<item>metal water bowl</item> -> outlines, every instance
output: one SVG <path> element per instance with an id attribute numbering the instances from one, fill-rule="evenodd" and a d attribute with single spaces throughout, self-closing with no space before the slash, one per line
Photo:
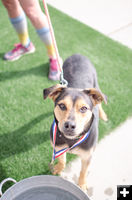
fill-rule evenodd
<path id="1" fill-rule="evenodd" d="M 61 178 L 61 177 L 46 175 L 42 175 L 40 176 L 35 176 L 21 180 L 20 182 L 17 182 L 11 187 L 3 194 L 2 193 L 2 187 L 6 180 L 1 183 L 0 186 L 1 196 L 0 200 L 90 200 L 88 196 L 77 186 L 70 182 Z M 9 182 L 12 179 L 8 179 Z"/>

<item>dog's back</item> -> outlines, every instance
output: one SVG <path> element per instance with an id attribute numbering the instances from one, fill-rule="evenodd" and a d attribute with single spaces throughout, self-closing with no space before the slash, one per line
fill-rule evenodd
<path id="1" fill-rule="evenodd" d="M 95 88 L 99 89 L 98 83 L 97 82 L 97 78 L 96 71 L 94 67 L 88 58 L 79 54 L 76 54 L 66 59 L 63 65 L 64 77 L 68 82 L 68 87 L 77 88 L 85 89 L 86 88 Z"/>

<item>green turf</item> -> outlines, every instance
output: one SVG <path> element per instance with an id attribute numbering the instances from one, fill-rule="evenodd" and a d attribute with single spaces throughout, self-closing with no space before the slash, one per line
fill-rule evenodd
<path id="1" fill-rule="evenodd" d="M 42 93 L 44 88 L 48 87 L 56 83 L 48 80 L 48 58 L 44 46 L 38 37 L 30 22 L 29 22 L 29 31 L 31 39 L 36 47 L 36 51 L 34 54 L 23 57 L 17 61 L 13 62 L 7 62 L 2 60 L 3 54 L 12 48 L 12 45 L 18 41 L 17 36 L 14 32 L 10 23 L 9 24 L 7 13 L 0 2 L 0 86 L 0 181 L 7 177 L 13 177 L 18 181 L 24 178 L 35 175 L 46 174 L 50 174 L 48 163 L 50 162 L 52 154 L 52 149 L 50 146 L 49 135 L 49 131 L 53 118 L 53 103 L 49 100 L 44 101 Z M 108 116 L 109 120 L 108 123 L 100 122 L 100 139 L 111 131 L 132 114 L 132 108 L 131 104 L 132 94 L 131 90 L 132 86 L 132 51 L 129 49 L 97 32 L 96 31 L 50 7 L 49 8 L 51 18 L 55 33 L 58 46 L 61 57 L 64 59 L 75 53 L 79 53 L 89 57 L 95 66 L 98 74 L 98 78 L 102 91 L 108 96 L 108 106 L 103 106 Z"/>

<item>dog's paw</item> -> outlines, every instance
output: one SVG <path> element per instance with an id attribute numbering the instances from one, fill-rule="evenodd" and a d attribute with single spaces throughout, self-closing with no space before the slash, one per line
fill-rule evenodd
<path id="1" fill-rule="evenodd" d="M 79 187 L 85 192 L 86 192 L 88 188 L 86 180 L 85 180 L 80 177 L 78 183 Z"/>
<path id="2" fill-rule="evenodd" d="M 65 165 L 59 163 L 55 165 L 53 169 L 53 173 L 54 175 L 59 174 L 59 176 L 64 169 L 65 167 Z"/>
<path id="3" fill-rule="evenodd" d="M 82 184 L 80 185 L 79 183 L 79 186 L 83 191 L 84 192 L 86 193 L 88 189 L 88 188 L 87 184 Z"/>

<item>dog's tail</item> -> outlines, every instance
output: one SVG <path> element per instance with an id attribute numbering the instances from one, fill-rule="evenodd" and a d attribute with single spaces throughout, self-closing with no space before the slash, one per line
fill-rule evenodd
<path id="1" fill-rule="evenodd" d="M 97 105 L 99 106 L 99 115 L 100 119 L 101 119 L 106 122 L 107 120 L 108 122 L 108 118 L 106 114 L 103 109 L 101 104 Z M 98 88 L 98 92 L 99 91 L 102 93 L 98 83 L 96 69 L 94 72 L 94 86 L 97 90 Z M 106 95 L 103 94 L 103 95 L 105 99 L 105 104 L 107 104 L 107 99 Z"/>
<path id="2" fill-rule="evenodd" d="M 100 119 L 101 119 L 106 122 L 107 121 L 108 121 L 107 115 L 106 114 L 103 109 L 101 104 L 98 104 L 99 108 L 99 115 Z"/>

